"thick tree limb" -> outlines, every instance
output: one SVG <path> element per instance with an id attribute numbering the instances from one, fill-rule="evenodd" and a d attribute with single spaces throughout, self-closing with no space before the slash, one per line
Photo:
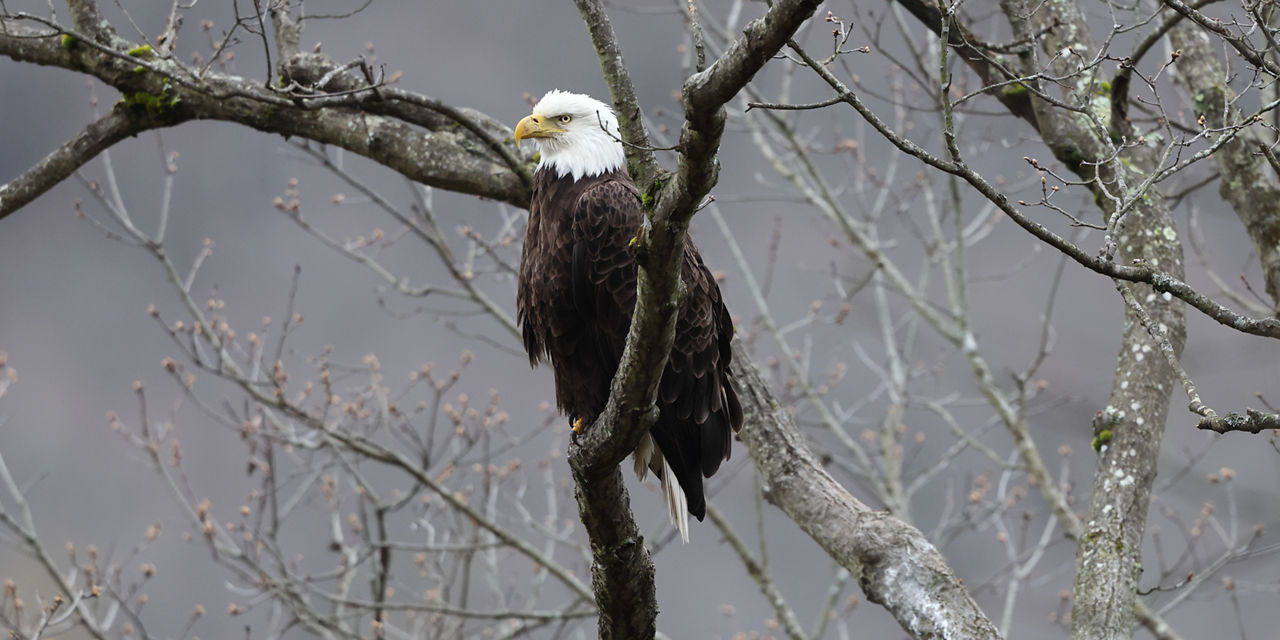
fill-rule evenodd
<path id="1" fill-rule="evenodd" d="M 290 10 L 290 2 L 271 2 L 267 11 L 271 19 L 273 35 L 278 57 L 281 59 L 281 75 L 285 74 L 284 61 L 298 55 L 300 51 L 299 42 L 303 26 L 301 22 L 295 20 Z"/>
<path id="2" fill-rule="evenodd" d="M 1219 185 L 1219 193 L 1232 207 L 1252 241 L 1262 267 L 1266 291 L 1271 298 L 1273 311 L 1280 313 L 1280 188 L 1272 172 L 1266 170 L 1265 160 L 1257 155 L 1257 140 L 1246 131 L 1229 138 L 1213 155 L 1222 178 Z M 1227 74 L 1209 41 L 1203 38 L 1203 30 L 1187 21 L 1181 21 L 1169 31 L 1171 45 L 1182 52 L 1178 59 L 1178 72 L 1173 77 L 1191 97 L 1195 113 L 1204 117 L 1206 126 L 1216 129 L 1247 126 L 1236 104 L 1237 95 L 1225 81 Z"/>
<path id="3" fill-rule="evenodd" d="M 765 16 L 747 25 L 743 35 L 713 65 L 685 81 L 683 90 L 686 118 L 681 132 L 676 172 L 655 183 L 657 197 L 650 214 L 652 225 L 643 230 L 637 244 L 638 280 L 637 301 L 621 361 L 604 413 L 570 451 L 569 458 L 576 485 L 580 512 L 593 545 L 593 586 L 628 585 L 634 579 L 648 582 L 627 590 L 636 596 L 625 602 L 596 589 L 601 611 L 599 631 L 601 638 L 651 636 L 650 628 L 614 627 L 617 622 L 636 623 L 636 610 L 657 614 L 652 582 L 652 561 L 643 547 L 617 467 L 633 450 L 654 419 L 657 388 L 672 345 L 676 316 L 682 293 L 680 275 L 689 221 L 718 178 L 717 154 L 724 125 L 724 104 L 738 93 L 816 9 L 819 0 L 791 0 L 774 3 Z M 579 3 L 598 52 L 616 52 L 604 62 L 614 96 L 635 96 L 627 75 L 609 71 L 611 59 L 620 64 L 620 49 L 598 3 Z M 632 127 L 629 135 L 644 135 L 643 128 Z M 612 555 L 617 550 L 625 551 L 624 562 Z M 648 194 L 655 190 L 643 182 L 640 187 Z M 647 140 L 629 141 L 647 147 Z"/>
<path id="4" fill-rule="evenodd" d="M 508 144 L 509 131 L 500 124 L 467 111 L 443 105 L 427 97 L 396 90 L 366 88 L 348 92 L 319 91 L 307 96 L 269 90 L 250 80 L 236 76 L 212 73 L 199 77 L 172 59 L 143 59 L 123 51 L 128 43 L 109 46 L 85 41 L 83 34 L 70 32 L 65 47 L 57 35 L 16 24 L 7 24 L 7 32 L 0 33 L 0 54 L 15 60 L 55 66 L 87 73 L 120 90 L 128 104 L 143 107 L 146 117 L 161 126 L 191 119 L 208 119 L 234 122 L 266 132 L 306 138 L 341 147 L 381 163 L 411 179 L 436 187 L 491 198 L 525 208 L 530 196 L 528 161 L 510 148 L 499 154 L 494 150 Z M 296 59 L 294 68 L 305 71 L 304 78 L 321 77 L 338 67 L 320 56 Z M 332 77 L 340 83 L 350 82 L 341 72 Z M 407 125 L 406 121 L 426 127 L 424 132 Z M 423 115 L 436 105 L 433 117 Z"/>
<path id="5" fill-rule="evenodd" d="M 505 128 L 482 116 L 388 87 L 373 86 L 351 73 L 330 74 L 338 67 L 323 57 L 298 56 L 281 62 L 294 81 L 311 86 L 327 76 L 332 84 L 314 87 L 315 95 L 293 95 L 225 74 L 195 77 L 169 60 L 139 60 L 119 51 L 102 51 L 121 42 L 85 1 L 87 19 L 76 18 L 76 32 L 104 44 L 63 47 L 56 38 L 17 38 L 14 29 L 0 36 L 0 55 L 85 72 L 125 91 L 170 101 L 158 114 L 133 114 L 156 118 L 157 127 L 192 117 L 225 120 L 284 135 L 296 135 L 345 147 L 424 183 L 528 206 L 528 161 L 508 146 Z M 641 242 L 640 298 L 622 374 L 615 380 L 610 411 L 570 452 L 583 518 L 590 534 L 600 578 L 611 599 L 601 599 L 601 629 L 635 629 L 651 638 L 655 609 L 638 606 L 652 600 L 652 566 L 631 515 L 619 466 L 651 419 L 654 389 L 664 364 L 679 298 L 678 266 L 688 221 L 717 179 L 716 153 L 724 123 L 723 106 L 812 12 L 817 2 L 779 1 L 713 66 L 689 79 L 683 90 L 688 115 L 682 132 L 678 172 L 657 178 L 655 194 L 654 225 Z M 978 610 L 940 556 L 917 531 L 856 501 L 817 466 L 790 420 L 738 348 L 735 370 L 741 378 L 751 427 L 742 436 L 759 465 L 771 464 L 769 495 L 819 543 L 858 575 L 869 598 L 884 605 L 916 637 L 998 637 Z M 939 160 L 939 167 L 965 177 L 1024 227 L 1097 272 L 1154 285 L 1156 290 L 1174 293 L 1231 326 L 1263 335 L 1280 336 L 1280 322 L 1240 317 L 1193 290 L 1163 267 L 1126 266 L 1091 256 L 1027 218 L 969 168 Z M 593 41 L 603 36 L 617 50 L 611 32 L 592 26 Z M 632 143 L 647 145 L 642 127 L 627 136 Z M 852 105 L 857 97 L 845 92 L 840 96 Z M 620 505 L 627 522 L 617 521 Z M 624 81 L 610 76 L 611 87 Z"/>
<path id="6" fill-rule="evenodd" d="M 775 398 L 738 339 L 734 341 L 734 375 L 747 422 L 740 435 L 762 477 L 766 499 L 782 510 L 833 558 L 855 576 L 868 599 L 883 606 L 914 639 L 970 639 L 1001 638 L 1000 633 L 978 607 L 936 548 L 916 529 L 885 512 L 875 511 L 863 504 L 832 479 L 813 456 L 788 409 Z"/>
<path id="7" fill-rule="evenodd" d="M 24 173 L 6 184 L 0 186 L 0 220 L 16 211 L 73 174 L 76 170 L 119 141 L 145 130 L 171 124 L 153 121 L 142 114 L 131 113 L 129 109 L 122 106 L 113 109 L 105 116 L 91 124 L 74 137 L 66 142 Z"/>
<path id="8" fill-rule="evenodd" d="M 656 632 L 657 605 L 654 582 L 654 566 L 630 507 L 630 502 L 620 465 L 615 464 L 611 468 L 589 476 L 575 467 L 573 473 L 580 518 L 588 533 L 592 555 L 591 582 L 599 615 L 597 627 L 601 639 L 653 638 Z M 590 429 L 601 426 L 599 421 Z"/>
<path id="9" fill-rule="evenodd" d="M 1020 52 L 1013 71 L 1024 78 L 1043 73 L 1035 54 L 1038 48 L 1053 56 L 1049 70 L 1065 91 L 1061 100 L 1031 90 L 1031 106 L 1038 131 L 1057 158 L 1082 177 L 1109 215 L 1108 234 L 1111 246 L 1119 246 L 1125 261 L 1159 266 L 1164 273 L 1125 273 L 1168 293 L 1167 285 L 1177 280 L 1183 298 L 1209 314 L 1213 305 L 1181 282 L 1181 253 L 1172 230 L 1172 219 L 1162 196 L 1141 177 L 1159 165 L 1157 154 L 1143 145 L 1121 152 L 1109 141 L 1109 128 L 1089 113 L 1087 104 L 1074 104 L 1091 96 L 1097 68 L 1086 68 L 1084 57 L 1055 55 L 1068 49 L 1086 54 L 1094 50 L 1087 23 L 1073 1 L 1041 5 L 1012 0 L 1000 4 L 1012 26 L 1015 39 L 1038 44 Z M 1112 442 L 1100 452 L 1086 532 L 1080 532 L 1073 616 L 1076 637 L 1129 637 L 1136 618 L 1152 629 L 1166 625 L 1144 608 L 1134 604 L 1148 500 L 1163 431 L 1168 394 L 1175 380 L 1167 361 L 1146 357 L 1148 335 L 1135 316 L 1130 315 L 1106 417 L 1112 421 L 1112 438 L 1123 433 L 1124 443 Z M 1104 256 L 1092 257 L 1019 214 L 1009 213 L 1018 224 L 1097 272 L 1117 276 L 1111 248 Z M 1150 313 L 1165 329 L 1176 357 L 1184 340 L 1184 321 L 1179 305 L 1149 294 Z M 929 163 L 962 176 L 1008 213 L 1011 208 L 1007 200 L 959 162 L 946 167 L 938 160 Z M 916 13 L 931 29 L 945 18 L 939 13 Z M 1168 234 L 1142 234 L 1143 229 L 1170 229 Z M 1125 163 L 1115 161 L 1123 154 Z"/>
<path id="10" fill-rule="evenodd" d="M 1142 544 L 1170 395 L 1178 379 L 1171 365 L 1156 353 L 1141 316 L 1148 315 L 1169 339 L 1173 359 L 1179 355 L 1185 340 L 1185 319 L 1180 305 L 1141 287 L 1118 282 L 1121 292 L 1140 300 L 1147 309 L 1126 307 L 1126 323 L 1108 404 L 1100 413 L 1094 430 L 1110 429 L 1111 437 L 1099 450 L 1084 535 L 1077 540 L 1076 574 L 1072 592 L 1073 638 L 1128 638 L 1138 620 L 1134 604 L 1142 565 Z M 1122 261 L 1154 264 L 1175 278 L 1182 278 L 1182 254 L 1166 199 L 1145 177 L 1160 167 L 1160 156 L 1153 146 L 1139 145 L 1120 151 L 1109 138 L 1112 130 L 1093 115 L 1087 118 L 1033 95 L 1032 104 L 1043 139 L 1057 158 L 1085 180 L 1107 217 L 1107 257 L 1118 251 Z M 1096 48 L 1083 13 L 1074 2 L 1057 2 L 1051 11 L 1021 0 L 1004 0 L 1002 7 L 1016 38 L 1043 31 L 1039 44 L 1047 54 L 1068 50 L 1083 52 L 1077 56 L 1055 56 L 1049 64 L 1050 72 L 1062 79 L 1062 99 L 1073 106 L 1083 107 L 1097 81 L 1097 69 L 1087 67 L 1085 57 Z M 1033 50 L 1022 55 L 1020 73 L 1039 71 Z M 1122 123 L 1111 123 L 1127 137 L 1137 139 Z"/>
<path id="11" fill-rule="evenodd" d="M 660 172 L 643 122 L 642 113 L 629 72 L 623 60 L 622 52 L 611 23 L 600 0 L 574 0 L 590 34 L 619 120 L 620 135 L 627 143 L 625 149 L 631 178 L 645 191 Z"/>
<path id="12" fill-rule="evenodd" d="M 99 12 L 96 3 L 92 0 L 68 0 L 68 5 L 74 24 L 78 30 L 93 37 L 95 41 L 106 44 L 115 39 L 115 31 Z"/>
<path id="13" fill-rule="evenodd" d="M 318 86 L 321 81 L 325 83 L 321 90 L 333 93 L 368 91 L 377 100 L 370 100 L 360 105 L 365 110 L 397 119 L 433 131 L 467 132 L 475 136 L 517 176 L 526 188 L 531 190 L 533 181 L 530 161 L 514 146 L 510 129 L 504 124 L 476 110 L 456 107 L 439 100 L 390 86 L 371 86 L 370 81 L 351 71 L 335 73 L 336 63 L 326 55 L 314 53 L 296 53 L 281 62 L 281 75 L 303 86 Z"/>

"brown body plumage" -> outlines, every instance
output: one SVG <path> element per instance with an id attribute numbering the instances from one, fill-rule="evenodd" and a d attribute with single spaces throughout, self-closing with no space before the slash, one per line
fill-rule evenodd
<path id="1" fill-rule="evenodd" d="M 516 310 L 532 365 L 547 358 L 554 369 L 557 404 L 570 419 L 593 422 L 604 408 L 621 357 L 636 297 L 636 265 L 630 246 L 644 220 L 640 194 L 622 166 L 593 175 L 562 174 L 546 161 L 537 169 L 520 269 Z M 686 243 L 681 275 L 687 291 L 678 312 L 674 342 L 660 383 L 657 401 L 660 416 L 649 432 L 653 442 L 642 442 L 637 451 L 637 473 L 648 467 L 662 480 L 668 470 L 678 482 L 683 497 L 667 495 L 669 510 L 675 497 L 700 521 L 706 514 L 702 478 L 711 476 L 730 455 L 732 436 L 742 425 L 742 409 L 728 379 L 733 325 L 715 280 L 691 241 Z M 673 514 L 679 525 L 686 520 Z"/>

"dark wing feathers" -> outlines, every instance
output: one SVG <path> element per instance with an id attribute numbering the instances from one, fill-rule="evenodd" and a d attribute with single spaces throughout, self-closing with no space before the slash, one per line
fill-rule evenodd
<path id="1" fill-rule="evenodd" d="M 645 220 L 638 191 L 623 173 L 573 181 L 545 176 L 540 170 L 530 213 L 530 225 L 522 258 L 517 309 L 532 363 L 548 353 L 556 371 L 557 400 L 568 415 L 593 420 L 602 410 L 625 343 L 636 295 L 636 265 L 629 245 Z M 742 425 L 742 408 L 728 381 L 733 325 L 714 279 L 691 242 L 687 243 L 681 271 L 687 291 L 678 315 L 674 343 L 658 389 L 659 419 L 650 431 L 685 492 L 690 513 L 701 520 L 706 512 L 701 476 L 711 476 L 729 456 L 732 436 Z"/>
<path id="2" fill-rule="evenodd" d="M 621 357 L 635 299 L 636 266 L 629 253 L 629 242 L 643 220 L 638 194 L 630 184 L 615 180 L 606 180 L 585 190 L 578 198 L 572 214 L 571 238 L 575 245 L 573 267 L 574 291 L 590 292 L 578 303 L 578 312 L 588 318 L 601 354 L 610 365 L 609 379 L 603 382 L 607 389 Z M 591 412 L 593 419 L 603 408 L 602 404 Z"/>

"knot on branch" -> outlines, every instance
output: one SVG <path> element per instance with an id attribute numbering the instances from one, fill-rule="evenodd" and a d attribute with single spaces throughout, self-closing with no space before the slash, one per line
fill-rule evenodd
<path id="1" fill-rule="evenodd" d="M 1213 431 L 1221 434 L 1233 431 L 1256 433 L 1269 429 L 1280 429 L 1280 414 L 1262 412 L 1252 409 L 1246 409 L 1245 413 L 1232 412 L 1222 416 L 1208 416 L 1200 420 L 1197 425 L 1198 429 Z"/>
<path id="2" fill-rule="evenodd" d="M 376 77 L 372 68 L 362 56 L 348 63 L 340 65 L 325 53 L 314 53 L 297 53 L 283 60 L 279 66 L 280 82 L 281 88 L 290 92 L 306 94 L 340 94 L 374 88 L 382 84 L 381 79 Z"/>
<path id="3" fill-rule="evenodd" d="M 604 559 L 625 559 L 636 553 L 644 550 L 644 543 L 642 535 L 637 535 L 625 537 L 611 543 L 607 544 L 596 545 L 596 556 Z"/>

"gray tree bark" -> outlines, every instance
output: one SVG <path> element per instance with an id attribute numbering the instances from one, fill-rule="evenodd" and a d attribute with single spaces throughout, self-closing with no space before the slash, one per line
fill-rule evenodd
<path id="1" fill-rule="evenodd" d="M 1181 300 L 1163 298 L 1148 287 L 1117 281 L 1123 296 L 1141 307 L 1126 306 L 1126 322 L 1108 403 L 1094 427 L 1101 443 L 1091 498 L 1078 543 L 1072 612 L 1073 638 L 1131 638 L 1137 621 L 1134 602 L 1142 572 L 1142 543 L 1170 395 L 1177 385 L 1176 372 L 1160 354 L 1140 316 L 1142 306 L 1180 355 L 1186 329 Z M 1069 48 L 1083 52 L 1081 56 L 1055 56 L 1048 70 L 1067 79 L 1060 94 L 1061 101 L 1084 112 L 1071 112 L 1035 95 L 1031 99 L 1042 138 L 1061 162 L 1087 182 L 1107 217 L 1107 252 L 1123 264 L 1149 264 L 1181 280 L 1183 272 L 1182 255 L 1165 196 L 1143 179 L 1157 171 L 1160 162 L 1152 147 L 1138 146 L 1119 151 L 1109 138 L 1109 127 L 1088 116 L 1094 91 L 1100 80 L 1096 70 L 1085 70 L 1084 53 L 1097 50 L 1081 10 L 1070 0 L 1036 5 L 1016 0 L 1001 3 L 1017 38 L 1042 33 L 1039 50 L 1050 56 Z M 1035 48 L 1022 54 L 1020 72 L 1030 75 L 1040 71 Z M 1037 89 L 1051 92 L 1047 83 Z"/>
<path id="2" fill-rule="evenodd" d="M 335 145 L 367 157 L 423 184 L 527 206 L 531 160 L 511 143 L 509 129 L 483 114 L 373 83 L 322 55 L 297 51 L 297 29 L 286 8 L 273 7 L 281 84 L 291 89 L 271 89 L 247 79 L 211 72 L 198 77 L 170 57 L 137 54 L 138 45 L 119 37 L 90 2 L 73 2 L 75 27 L 9 22 L 0 37 L 0 54 L 17 61 L 61 67 L 88 74 L 120 90 L 126 97 L 111 113 L 18 178 L 0 188 L 0 218 L 18 210 L 117 141 L 143 131 L 203 118 L 237 122 L 253 129 Z M 689 79 L 684 90 L 687 118 L 680 137 L 680 159 L 673 174 L 661 173 L 649 154 L 633 153 L 632 164 L 654 199 L 652 229 L 641 242 L 642 270 L 637 314 L 609 409 L 570 454 L 583 518 L 589 530 L 597 565 L 592 574 L 603 637 L 652 637 L 656 612 L 652 591 L 652 565 L 631 515 L 618 466 L 648 423 L 654 388 L 668 351 L 678 286 L 671 263 L 680 256 L 689 219 L 717 178 L 716 154 L 724 120 L 723 106 L 779 49 L 820 3 L 815 0 L 779 1 L 723 55 Z M 873 600 L 886 603 L 907 630 L 918 637 L 967 637 L 956 630 L 987 629 L 980 637 L 997 637 L 940 556 L 915 529 L 884 514 L 874 514 L 826 477 L 824 490 L 832 493 L 832 508 L 847 509 L 846 528 L 813 528 L 809 534 L 830 550 L 845 549 L 843 561 L 865 573 L 864 589 Z M 754 381 L 748 406 L 756 420 L 753 434 L 767 435 L 784 413 L 741 351 L 735 365 L 742 376 Z M 797 458 L 788 462 L 774 453 L 770 476 L 798 499 L 804 483 L 791 481 L 790 474 L 825 476 L 790 426 L 778 433 L 795 441 Z M 620 112 L 638 124 L 638 110 L 619 64 L 606 67 Z M 617 48 L 610 31 L 589 16 L 605 16 L 594 3 L 583 2 L 590 31 L 606 53 Z M 908 582 L 885 579 L 891 573 L 932 577 Z M 643 136 L 643 128 L 632 128 L 627 137 Z M 946 623 L 952 615 L 965 624 Z M 645 147 L 643 137 L 629 141 Z"/>
<path id="3" fill-rule="evenodd" d="M 1176 637 L 1161 620 L 1135 601 L 1141 570 L 1141 544 L 1170 394 L 1179 381 L 1175 364 L 1184 342 L 1183 301 L 1224 325 L 1258 335 L 1280 338 L 1280 321 L 1237 314 L 1182 282 L 1182 254 L 1166 199 L 1149 179 L 1162 166 L 1149 145 L 1118 147 L 1113 137 L 1137 137 L 1129 123 L 1097 114 L 1091 100 L 1102 80 L 1098 66 L 1085 67 L 1083 57 L 1097 49 L 1079 7 L 1071 0 L 1002 2 L 1016 39 L 1035 45 L 1007 53 L 980 52 L 964 24 L 945 6 L 914 0 L 900 2 L 949 44 L 989 84 L 1028 78 L 1024 92 L 992 92 L 1011 113 L 1030 122 L 1061 162 L 1088 184 L 1106 217 L 1109 242 L 1100 256 L 1090 255 L 1032 221 L 963 164 L 933 158 L 901 137 L 891 141 L 935 167 L 961 176 L 1024 228 L 1088 268 L 1114 279 L 1127 314 L 1109 400 L 1092 425 L 1099 456 L 1086 518 L 1054 505 L 1064 529 L 1079 543 L 1072 623 L 1077 638 L 1129 638 L 1138 620 L 1160 638 Z M 162 52 L 149 52 L 119 36 L 88 1 L 71 2 L 72 28 L 35 18 L 8 20 L 0 34 L 0 56 L 84 73 L 119 89 L 125 97 L 107 113 L 0 190 L 0 220 L 29 203 L 114 143 L 140 132 L 206 118 L 234 122 L 256 130 L 340 146 L 429 186 L 528 206 L 532 160 L 512 143 L 508 127 L 484 114 L 381 84 L 320 54 L 300 53 L 288 3 L 272 3 L 279 83 L 265 83 L 215 72 L 198 74 Z M 721 56 L 687 79 L 681 92 L 686 109 L 674 172 L 663 172 L 654 159 L 621 53 L 600 2 L 577 0 L 621 117 L 631 171 L 651 204 L 652 226 L 640 241 L 639 303 L 608 409 L 570 453 L 580 510 L 593 546 L 593 586 L 602 637 L 653 637 L 657 612 L 651 560 L 631 514 L 619 466 L 652 419 L 654 392 L 670 347 L 678 298 L 678 264 L 690 219 L 716 181 L 725 105 L 772 58 L 821 3 L 816 0 L 778 0 Z M 882 605 L 911 636 L 921 638 L 994 638 L 1000 636 L 934 547 L 915 528 L 887 514 L 872 511 L 837 484 L 814 459 L 790 417 L 737 344 L 734 367 L 749 420 L 741 436 L 766 484 L 766 495 L 839 563 L 853 572 L 869 599 Z M 1253 139 L 1228 138 L 1216 152 L 1224 197 L 1232 203 L 1258 249 L 1274 308 L 1280 308 L 1280 216 L 1275 179 L 1264 171 Z M 1179 76 L 1213 127 L 1242 125 L 1215 58 L 1187 21 L 1170 31 L 1184 58 Z M 875 124 L 854 93 L 824 75 L 844 100 Z M 1273 414 L 1245 414 L 1246 431 L 1277 423 Z M 1046 67 L 1067 83 L 1060 91 L 1037 75 Z M 1203 423 L 1227 429 L 1237 423 L 1207 413 Z M 1040 465 L 1033 443 L 1021 448 L 1028 466 Z M 1168 3 L 1204 28 L 1192 9 L 1172 0 Z"/>

